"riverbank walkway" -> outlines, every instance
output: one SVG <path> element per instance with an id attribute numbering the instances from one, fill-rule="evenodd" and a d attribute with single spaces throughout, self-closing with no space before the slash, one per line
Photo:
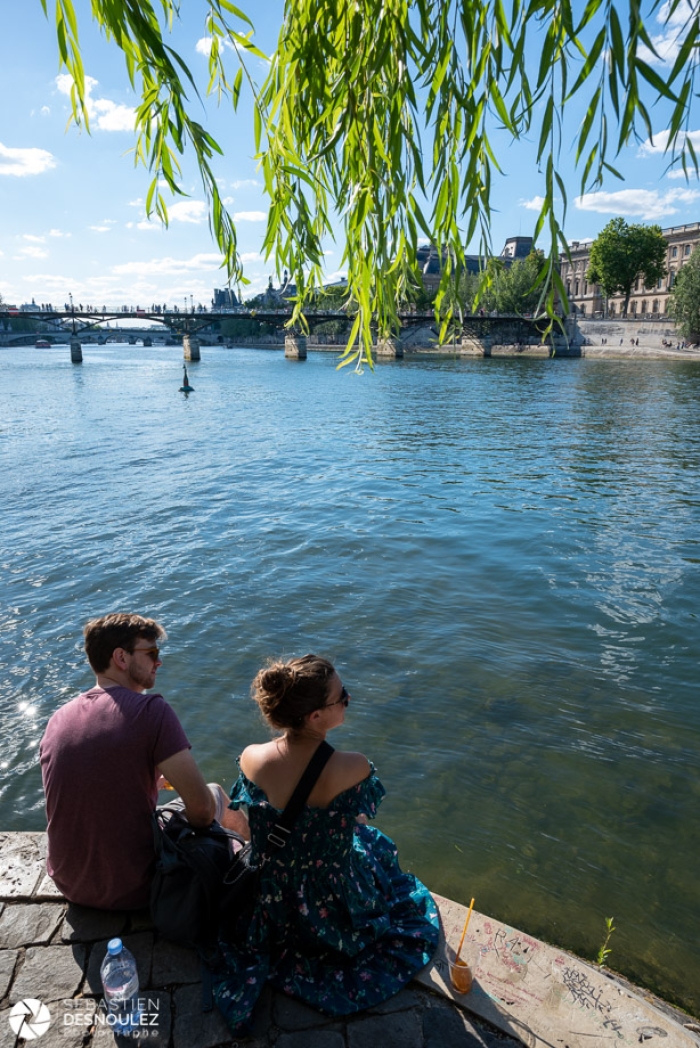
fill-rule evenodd
<path id="1" fill-rule="evenodd" d="M 436 895 L 442 921 L 442 936 L 434 963 L 403 991 L 383 1005 L 349 1018 L 329 1018 L 268 988 L 256 1010 L 253 1034 L 250 1039 L 234 1038 L 217 1011 L 202 1013 L 200 966 L 196 954 L 157 937 L 145 913 L 128 915 L 87 909 L 67 904 L 45 870 L 45 833 L 0 833 L 0 1044 L 17 1048 L 37 1042 L 37 1048 L 105 1048 L 132 1043 L 116 1039 L 98 1008 L 101 992 L 99 970 L 108 939 L 119 934 L 136 957 L 141 981 L 141 996 L 147 1003 L 149 1041 L 159 1048 L 420 1048 L 568 1048 L 591 1048 L 643 1044 L 650 1048 L 700 1048 L 700 1023 L 604 971 L 475 911 L 471 918 L 465 949 L 475 971 L 474 987 L 467 996 L 456 995 L 450 988 L 447 959 L 454 956 L 466 915 L 464 907 Z M 19 1036 L 24 1001 L 42 1002 L 43 1010 L 32 1004 L 36 1018 L 27 1038 Z"/>

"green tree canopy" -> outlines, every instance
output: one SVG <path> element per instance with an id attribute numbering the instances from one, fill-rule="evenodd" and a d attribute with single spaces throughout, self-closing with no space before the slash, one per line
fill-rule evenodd
<path id="1" fill-rule="evenodd" d="M 686 264 L 681 267 L 676 278 L 669 301 L 669 311 L 676 321 L 681 335 L 690 342 L 700 343 L 700 252 L 696 249 Z"/>
<path id="2" fill-rule="evenodd" d="M 203 0 L 210 49 L 208 90 L 237 104 L 245 82 L 254 94 L 257 150 L 270 203 L 264 248 L 280 272 L 287 267 L 298 292 L 294 322 L 323 280 L 323 239 L 341 227 L 350 294 L 356 306 L 351 339 L 369 351 L 373 316 L 384 334 L 398 327 L 397 304 L 409 297 L 419 237 L 428 237 L 447 258 L 435 306 L 448 326 L 464 249 L 478 235 L 483 256 L 488 256 L 493 177 L 500 169 L 493 136 L 498 128 L 514 140 L 527 136 L 537 143 L 537 161 L 544 175 L 544 193 L 533 233 L 549 250 L 539 278 L 542 304 L 553 317 L 557 292 L 566 301 L 557 268 L 567 196 L 558 162 L 565 115 L 583 102 L 583 117 L 573 139 L 582 192 L 601 186 L 618 152 L 632 140 L 652 137 L 651 105 L 662 99 L 667 108 L 663 144 L 671 162 L 698 171 L 689 131 L 700 38 L 700 9 L 686 0 L 649 0 L 643 9 L 637 0 L 509 0 L 354 0 L 286 0 L 278 42 L 262 85 L 256 86 L 248 63 L 258 57 L 249 17 L 229 0 Z M 210 162 L 221 147 L 193 116 L 197 102 L 195 81 L 184 59 L 168 45 L 168 34 L 180 7 L 176 0 L 91 0 L 92 16 L 110 41 L 123 52 L 129 79 L 141 98 L 136 121 L 136 158 L 151 171 L 146 211 L 168 218 L 160 184 L 182 193 L 178 157 L 189 148 L 194 150 L 210 205 L 211 228 L 233 281 L 243 280 L 234 224 L 223 203 Z M 88 126 L 85 79 L 73 0 L 56 0 L 55 15 L 60 63 L 73 78 L 72 106 L 75 120 Z M 677 58 L 663 79 L 653 68 L 654 43 L 645 20 L 675 22 L 684 15 Z"/>
<path id="3" fill-rule="evenodd" d="M 537 282 L 545 261 L 543 252 L 534 250 L 524 259 L 517 259 L 508 267 L 499 259 L 490 259 L 486 269 L 487 281 L 480 280 L 474 273 L 464 281 L 462 286 L 469 299 L 465 304 L 470 312 L 477 308 L 505 314 L 515 314 L 536 313 L 540 303 L 541 293 Z"/>
<path id="4" fill-rule="evenodd" d="M 667 245 L 659 226 L 629 225 L 619 216 L 608 223 L 591 245 L 589 266 L 586 275 L 587 282 L 599 285 L 607 298 L 618 293 L 625 296 L 623 312 L 626 316 L 632 287 L 637 277 L 642 274 L 646 286 L 651 287 L 666 274 Z"/>

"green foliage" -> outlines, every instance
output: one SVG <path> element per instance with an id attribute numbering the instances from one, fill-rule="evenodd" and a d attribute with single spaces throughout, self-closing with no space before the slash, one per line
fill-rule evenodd
<path id="1" fill-rule="evenodd" d="M 612 950 L 608 948 L 608 944 L 613 933 L 616 929 L 613 923 L 615 917 L 605 918 L 606 929 L 606 933 L 596 958 L 596 963 L 602 967 L 605 963 Z"/>
<path id="2" fill-rule="evenodd" d="M 696 248 L 687 263 L 680 268 L 673 286 L 668 307 L 670 315 L 674 317 L 682 337 L 692 343 L 700 343 L 700 252 Z"/>
<path id="3" fill-rule="evenodd" d="M 586 276 L 589 283 L 598 284 L 607 298 L 618 293 L 626 296 L 623 311 L 626 316 L 632 286 L 639 275 L 643 276 L 646 286 L 651 288 L 665 275 L 667 246 L 659 225 L 628 225 L 623 218 L 615 218 L 606 225 L 590 247 L 590 262 Z"/>
<path id="4" fill-rule="evenodd" d="M 648 62 L 655 48 L 637 0 L 588 0 L 585 5 L 565 0 L 433 0 L 286 0 L 279 40 L 265 81 L 258 90 L 245 62 L 258 57 L 247 15 L 228 0 L 205 0 L 206 26 L 211 42 L 208 91 L 237 105 L 244 82 L 254 94 L 256 144 L 270 205 L 264 247 L 280 272 L 287 267 L 299 291 L 292 323 L 304 324 L 303 309 L 322 282 L 323 242 L 340 222 L 354 317 L 345 363 L 370 355 L 373 317 L 381 335 L 398 330 L 397 304 L 411 298 L 418 238 L 427 236 L 447 259 L 434 305 L 446 331 L 459 304 L 456 289 L 466 245 L 478 237 L 480 254 L 489 257 L 493 175 L 500 170 L 491 135 L 498 126 L 514 140 L 527 136 L 536 142 L 545 187 L 534 233 L 548 248 L 539 276 L 539 306 L 554 318 L 556 297 L 567 300 L 557 266 L 568 192 L 557 169 L 565 118 L 575 97 L 584 101 L 585 114 L 574 140 L 581 192 L 602 186 L 605 175 L 617 176 L 612 160 L 632 139 L 652 137 L 650 106 L 663 99 L 669 112 L 664 144 L 670 163 L 697 173 L 698 163 L 689 134 L 700 38 L 700 8 L 683 0 L 650 0 L 644 15 L 669 21 L 687 13 L 678 56 L 668 76 L 662 79 Z M 158 187 L 161 179 L 173 193 L 182 193 L 178 158 L 188 148 L 194 150 L 209 203 L 211 228 L 232 280 L 243 279 L 234 225 L 222 202 L 209 162 L 221 147 L 191 115 L 199 100 L 187 63 L 165 42 L 180 0 L 91 0 L 92 15 L 108 39 L 123 51 L 129 78 L 142 99 L 137 111 L 135 158 L 152 172 L 146 207 L 167 223 L 167 207 Z M 60 64 L 73 76 L 73 119 L 87 126 L 85 80 L 73 0 L 56 0 L 55 17 Z"/>
<path id="5" fill-rule="evenodd" d="M 463 300 L 470 313 L 482 308 L 487 312 L 495 311 L 502 314 L 535 314 L 540 306 L 541 291 L 537 284 L 545 262 L 542 252 L 533 251 L 524 259 L 516 259 L 509 268 L 500 259 L 490 259 L 482 278 L 475 274 L 466 275 L 460 287 L 465 297 Z"/>

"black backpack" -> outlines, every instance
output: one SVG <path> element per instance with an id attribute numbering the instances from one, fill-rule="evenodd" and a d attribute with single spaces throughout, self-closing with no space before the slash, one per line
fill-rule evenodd
<path id="1" fill-rule="evenodd" d="M 215 820 L 209 827 L 197 828 L 190 825 L 179 810 L 166 807 L 153 812 L 156 869 L 151 888 L 150 907 L 153 924 L 162 935 L 176 943 L 197 949 L 206 964 L 215 965 L 218 955 L 218 938 L 239 940 L 246 935 L 259 892 L 260 871 L 269 858 L 266 853 L 260 856 L 259 865 L 253 865 L 251 847 L 239 834 L 221 827 Z M 267 839 L 268 849 L 283 849 L 310 792 L 334 750 L 327 742 L 322 741 L 313 755 L 282 814 Z M 241 846 L 234 851 L 234 841 Z"/>
<path id="2" fill-rule="evenodd" d="M 257 870 L 248 864 L 250 847 L 241 836 L 220 826 L 216 821 L 204 828 L 192 827 L 178 810 L 165 807 L 155 811 L 153 815 L 156 868 L 151 887 L 150 910 L 154 925 L 163 936 L 178 944 L 197 949 L 203 957 L 215 951 L 217 939 L 222 930 L 220 914 L 225 877 L 236 884 L 254 900 L 257 884 Z M 234 853 L 234 842 L 238 842 L 240 849 Z"/>

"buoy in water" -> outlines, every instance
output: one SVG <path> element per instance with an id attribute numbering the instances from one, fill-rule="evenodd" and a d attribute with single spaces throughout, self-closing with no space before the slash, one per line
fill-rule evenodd
<path id="1" fill-rule="evenodd" d="M 183 366 L 184 373 L 183 378 L 183 384 L 180 388 L 179 391 L 187 394 L 191 392 L 194 392 L 194 388 L 189 384 L 189 380 L 186 366 Z"/>

